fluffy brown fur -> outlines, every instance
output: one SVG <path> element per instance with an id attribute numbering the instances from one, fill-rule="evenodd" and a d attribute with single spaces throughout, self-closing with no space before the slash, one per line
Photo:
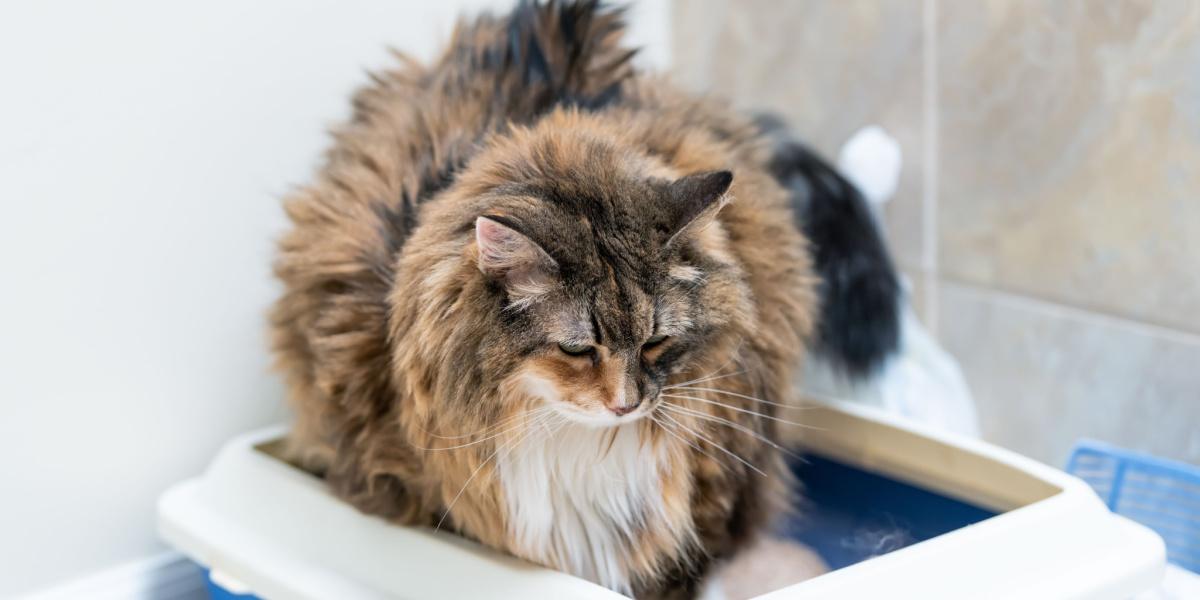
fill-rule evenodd
<path id="1" fill-rule="evenodd" d="M 808 253 L 785 193 L 767 171 L 768 147 L 754 126 L 718 104 L 685 96 L 666 84 L 634 74 L 619 43 L 620 15 L 589 2 L 522 5 L 506 18 L 483 17 L 459 27 L 445 55 L 428 67 L 406 59 L 355 96 L 353 120 L 335 133 L 335 144 L 315 181 L 286 201 L 294 228 L 281 242 L 276 271 L 286 288 L 273 313 L 274 345 L 297 413 L 291 448 L 307 465 L 322 472 L 337 494 L 361 509 L 404 524 L 448 527 L 492 547 L 599 580 L 599 567 L 532 550 L 518 539 L 499 461 L 513 460 L 561 427 L 588 427 L 632 432 L 648 454 L 658 456 L 656 511 L 635 514 L 613 559 L 628 582 L 610 585 L 639 597 L 693 595 L 709 565 L 752 541 L 787 505 L 788 472 L 776 446 L 775 404 L 790 400 L 790 382 L 814 325 L 815 303 Z"/>

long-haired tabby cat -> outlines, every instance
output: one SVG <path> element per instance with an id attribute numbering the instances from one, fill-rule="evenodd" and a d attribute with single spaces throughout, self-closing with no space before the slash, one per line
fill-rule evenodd
<path id="1" fill-rule="evenodd" d="M 427 67 L 407 59 L 354 96 L 354 118 L 340 130 L 317 179 L 285 203 L 294 228 L 281 242 L 276 269 L 286 288 L 273 313 L 274 343 L 297 414 L 291 448 L 348 502 L 396 522 L 451 529 L 487 545 L 639 597 L 694 595 L 708 567 L 752 541 L 788 506 L 789 474 L 776 439 L 789 421 L 790 384 L 806 345 L 828 353 L 851 373 L 869 372 L 895 345 L 896 278 L 857 193 L 802 147 L 714 102 L 693 98 L 632 70 L 631 51 L 620 46 L 621 14 L 590 1 L 523 3 L 504 18 L 485 16 L 460 26 L 442 57 Z"/>

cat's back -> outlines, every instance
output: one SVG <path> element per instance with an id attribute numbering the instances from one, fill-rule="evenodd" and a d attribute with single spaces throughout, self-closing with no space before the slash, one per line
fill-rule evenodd
<path id="1" fill-rule="evenodd" d="M 622 89 L 633 74 L 629 61 L 635 51 L 620 47 L 620 11 L 605 9 L 596 1 L 524 3 L 502 17 L 486 14 L 459 23 L 445 52 L 428 66 L 397 52 L 398 67 L 371 75 L 372 81 L 354 95 L 352 119 L 332 133 L 335 141 L 315 182 L 286 201 L 287 209 L 297 228 L 323 229 L 323 235 L 357 239 L 356 250 L 370 254 L 371 270 L 382 272 L 416 225 L 419 205 L 448 186 L 459 169 L 477 153 L 490 134 L 509 126 L 530 124 L 554 107 L 569 106 L 595 111 L 620 102 Z"/>
<path id="2" fill-rule="evenodd" d="M 587 0 L 577 2 L 523 3 L 504 17 L 485 15 L 460 22 L 443 54 L 428 66 L 399 54 L 397 68 L 371 75 L 371 82 L 354 94 L 351 120 L 331 132 L 334 142 L 313 181 L 288 197 L 283 205 L 293 227 L 280 241 L 274 270 L 285 288 L 272 313 L 272 331 L 278 366 L 287 378 L 298 417 L 295 436 L 315 467 L 323 467 L 334 451 L 332 443 L 369 425 L 364 415 L 384 410 L 388 398 L 387 297 L 394 283 L 397 257 L 419 223 L 420 206 L 452 183 L 457 172 L 482 148 L 490 135 L 512 125 L 528 125 L 558 106 L 598 111 L 617 104 L 634 73 L 628 63 L 634 52 L 620 46 L 621 13 Z"/>

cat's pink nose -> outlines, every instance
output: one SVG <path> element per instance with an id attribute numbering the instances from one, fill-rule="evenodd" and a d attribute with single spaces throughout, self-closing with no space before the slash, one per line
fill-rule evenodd
<path id="1" fill-rule="evenodd" d="M 635 399 L 632 403 L 624 404 L 619 404 L 609 405 L 608 407 L 612 412 L 618 416 L 623 416 L 635 410 L 641 403 L 641 399 Z"/>

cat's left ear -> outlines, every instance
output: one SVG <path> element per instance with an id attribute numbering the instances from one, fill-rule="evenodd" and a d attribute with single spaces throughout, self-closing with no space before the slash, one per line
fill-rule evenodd
<path id="1" fill-rule="evenodd" d="M 477 266 L 484 275 L 502 281 L 512 302 L 518 306 L 530 304 L 551 289 L 558 264 L 534 241 L 519 231 L 503 217 L 493 216 L 479 216 L 475 223 L 475 234 L 477 250 Z"/>
<path id="2" fill-rule="evenodd" d="M 733 175 L 730 171 L 712 171 L 689 175 L 672 182 L 667 189 L 668 200 L 672 206 L 674 216 L 671 228 L 672 234 L 665 246 L 670 247 L 682 234 L 707 224 L 729 200 L 727 192 L 732 183 Z"/>

